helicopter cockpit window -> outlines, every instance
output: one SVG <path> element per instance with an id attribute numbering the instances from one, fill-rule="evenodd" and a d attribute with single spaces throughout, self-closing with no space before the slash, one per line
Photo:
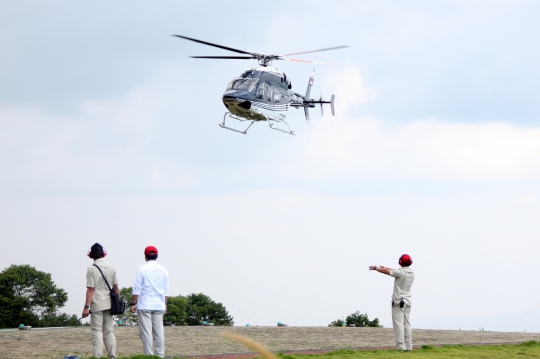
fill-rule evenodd
<path id="1" fill-rule="evenodd" d="M 228 89 L 246 90 L 252 92 L 253 92 L 258 81 L 257 79 L 237 79 L 239 80 L 232 81 L 229 85 Z"/>

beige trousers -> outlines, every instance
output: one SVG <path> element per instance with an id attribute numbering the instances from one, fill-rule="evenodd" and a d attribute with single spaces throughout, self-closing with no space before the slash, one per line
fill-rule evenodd
<path id="1" fill-rule="evenodd" d="M 397 303 L 392 306 L 392 318 L 394 334 L 398 350 L 412 350 L 412 330 L 410 324 L 410 315 L 411 305 L 405 305 L 402 309 Z"/>
<path id="2" fill-rule="evenodd" d="M 138 320 L 139 336 L 143 344 L 144 354 L 147 355 L 156 355 L 160 357 L 164 357 L 165 344 L 165 340 L 163 328 L 163 319 L 164 311 L 152 310 L 137 310 Z M 152 346 L 153 342 L 155 347 L 155 352 L 152 351 Z"/>
<path id="3" fill-rule="evenodd" d="M 92 312 L 90 321 L 92 337 L 93 351 L 93 357 L 100 358 L 103 354 L 103 344 L 104 342 L 109 358 L 116 358 L 116 340 L 113 327 L 114 327 L 114 321 L 109 308 L 107 310 Z"/>

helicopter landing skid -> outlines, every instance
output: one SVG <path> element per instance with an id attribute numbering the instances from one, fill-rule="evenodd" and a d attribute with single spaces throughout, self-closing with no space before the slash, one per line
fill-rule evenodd
<path id="1" fill-rule="evenodd" d="M 276 120 L 268 118 L 268 123 L 270 128 L 274 130 L 289 134 L 291 135 L 295 135 L 293 131 L 290 128 L 288 124 L 285 120 Z M 282 122 L 287 126 L 288 130 L 281 129 L 277 127 L 274 127 L 271 121 Z"/>
<path id="2" fill-rule="evenodd" d="M 236 132 L 244 134 L 247 134 L 248 129 L 252 126 L 255 121 L 256 120 L 250 120 L 244 119 L 240 117 L 229 112 L 225 112 L 223 120 L 224 121 L 218 125 L 222 128 L 223 128 Z M 251 122 L 247 128 L 243 131 L 226 126 L 226 118 L 228 114 L 230 118 L 243 122 L 247 121 L 251 121 Z"/>

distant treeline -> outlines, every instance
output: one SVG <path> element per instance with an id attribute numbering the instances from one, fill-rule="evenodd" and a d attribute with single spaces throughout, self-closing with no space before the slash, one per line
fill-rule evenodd
<path id="1" fill-rule="evenodd" d="M 331 327 L 352 326 L 359 327 L 382 327 L 379 322 L 378 317 L 370 321 L 367 314 L 362 314 L 358 311 L 347 316 L 345 320 L 338 319 L 332 322 L 327 326 Z"/>
<path id="2" fill-rule="evenodd" d="M 164 325 L 169 326 L 195 326 L 208 324 L 212 324 L 218 326 L 232 326 L 234 323 L 232 316 L 230 316 L 223 304 L 215 302 L 208 296 L 202 293 L 195 293 L 185 296 L 180 295 L 169 297 L 167 307 L 167 312 L 164 316 Z M 127 311 L 124 315 L 118 317 L 126 325 L 137 325 L 137 315 Z M 132 287 L 121 288 L 121 296 L 127 303 L 131 303 Z"/>

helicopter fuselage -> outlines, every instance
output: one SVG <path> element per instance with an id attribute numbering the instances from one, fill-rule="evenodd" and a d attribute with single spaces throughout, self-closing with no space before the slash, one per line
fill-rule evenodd
<path id="1" fill-rule="evenodd" d="M 279 70 L 266 67 L 248 69 L 239 77 L 232 79 L 222 97 L 224 105 L 227 109 L 231 113 L 247 120 L 258 121 L 283 121 L 286 117 L 290 106 L 303 107 L 305 97 L 290 90 L 291 86 L 291 82 L 283 72 Z"/>

